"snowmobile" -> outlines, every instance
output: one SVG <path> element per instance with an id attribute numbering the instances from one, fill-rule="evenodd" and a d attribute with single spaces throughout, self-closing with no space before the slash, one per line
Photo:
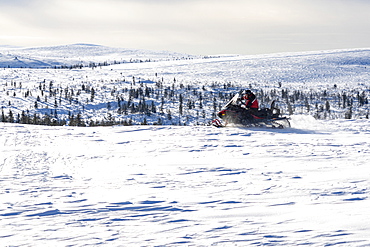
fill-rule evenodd
<path id="1" fill-rule="evenodd" d="M 225 127 L 228 125 L 241 126 L 248 127 L 277 128 L 281 129 L 290 127 L 290 123 L 288 118 L 281 116 L 280 111 L 275 105 L 275 101 L 272 102 L 270 108 L 264 108 L 256 110 L 252 110 L 244 108 L 243 107 L 241 96 L 241 93 L 237 93 L 222 109 L 218 114 L 217 114 L 219 118 L 213 120 L 211 124 L 216 127 Z"/>

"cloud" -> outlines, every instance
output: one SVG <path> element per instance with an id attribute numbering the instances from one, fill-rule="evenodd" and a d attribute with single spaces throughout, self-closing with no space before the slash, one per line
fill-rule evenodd
<path id="1" fill-rule="evenodd" d="M 363 45 L 369 42 L 368 19 L 370 4 L 367 0 L 240 0 L 129 0 L 14 0 L 10 1 L 0 0 L 0 26 L 3 36 L 14 37 L 14 45 L 36 44 L 44 44 L 86 42 L 125 47 L 155 49 L 167 49 L 192 53 L 210 54 L 219 53 L 257 53 L 304 50 L 340 48 Z"/>

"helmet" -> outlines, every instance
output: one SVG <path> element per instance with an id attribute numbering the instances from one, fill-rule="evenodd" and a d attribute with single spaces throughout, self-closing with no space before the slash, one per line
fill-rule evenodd
<path id="1" fill-rule="evenodd" d="M 249 90 L 249 89 L 244 92 L 247 94 L 251 94 L 252 93 L 251 90 Z"/>

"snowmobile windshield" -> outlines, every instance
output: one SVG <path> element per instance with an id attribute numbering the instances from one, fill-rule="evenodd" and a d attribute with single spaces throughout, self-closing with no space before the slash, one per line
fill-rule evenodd
<path id="1" fill-rule="evenodd" d="M 240 94 L 238 93 L 236 94 L 235 94 L 231 100 L 222 108 L 224 109 L 228 107 L 228 106 L 232 104 L 233 105 L 237 105 L 237 102 L 239 98 Z"/>

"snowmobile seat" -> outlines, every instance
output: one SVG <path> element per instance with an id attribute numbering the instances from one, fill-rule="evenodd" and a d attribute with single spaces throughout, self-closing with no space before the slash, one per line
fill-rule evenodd
<path id="1" fill-rule="evenodd" d="M 255 115 L 258 117 L 263 118 L 269 118 L 271 117 L 273 113 L 271 109 L 267 108 L 261 108 L 263 109 L 259 109 L 256 113 Z"/>

